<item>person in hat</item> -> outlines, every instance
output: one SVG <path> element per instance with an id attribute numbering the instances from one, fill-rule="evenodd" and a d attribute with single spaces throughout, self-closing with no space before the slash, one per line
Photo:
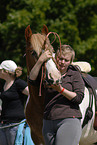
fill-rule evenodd
<path id="1" fill-rule="evenodd" d="M 71 46 L 67 45 L 62 45 L 61 48 L 61 54 L 59 48 L 57 51 L 55 55 L 56 60 L 58 65 L 59 65 L 59 69 L 61 73 L 62 77 L 62 83 L 60 84 L 51 84 L 48 86 L 44 85 L 45 89 L 44 91 L 45 95 L 44 107 L 43 122 L 43 128 L 42 130 L 45 143 L 45 145 L 78 145 L 79 143 L 82 131 L 81 122 L 82 115 L 80 110 L 79 105 L 82 101 L 84 97 L 84 90 L 85 86 L 81 75 L 79 71 L 75 66 L 71 65 L 74 59 L 75 55 L 75 53 Z M 48 49 L 45 52 L 41 54 L 38 60 L 30 72 L 29 79 L 33 86 L 38 81 L 39 81 L 38 77 L 42 64 L 50 58 L 52 58 L 52 56 Z"/>
<path id="2" fill-rule="evenodd" d="M 0 98 L 2 101 L 2 108 L 0 120 L 0 145 L 14 145 L 16 134 L 16 133 L 18 129 L 18 125 L 21 121 L 25 119 L 24 108 L 25 102 L 27 98 L 28 94 L 29 96 L 29 91 L 27 83 L 23 80 L 18 77 L 22 75 L 22 68 L 17 66 L 17 65 L 14 61 L 10 60 L 4 60 L 0 65 L 0 79 L 3 79 L 5 82 L 2 90 L 0 90 Z"/>

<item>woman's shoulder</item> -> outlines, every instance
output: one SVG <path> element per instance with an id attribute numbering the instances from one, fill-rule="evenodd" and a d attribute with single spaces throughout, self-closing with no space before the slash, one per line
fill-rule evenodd
<path id="1" fill-rule="evenodd" d="M 68 71 L 81 73 L 80 69 L 76 66 L 72 65 L 69 65 L 68 70 Z"/>
<path id="2" fill-rule="evenodd" d="M 21 86 L 19 85 L 23 85 L 27 86 L 27 82 L 22 79 L 18 78 L 16 78 L 15 83 L 16 85 Z"/>
<path id="3" fill-rule="evenodd" d="M 76 66 L 70 65 L 68 71 L 68 76 L 71 76 L 73 80 L 80 80 L 82 83 L 83 80 L 81 72 Z"/>

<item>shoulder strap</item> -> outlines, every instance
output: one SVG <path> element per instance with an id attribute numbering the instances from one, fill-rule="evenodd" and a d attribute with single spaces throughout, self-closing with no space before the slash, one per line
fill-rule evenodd
<path id="1" fill-rule="evenodd" d="M 69 65 L 68 69 L 69 68 L 73 68 L 72 69 L 80 72 L 81 74 L 81 70 L 79 66 L 75 65 Z"/>

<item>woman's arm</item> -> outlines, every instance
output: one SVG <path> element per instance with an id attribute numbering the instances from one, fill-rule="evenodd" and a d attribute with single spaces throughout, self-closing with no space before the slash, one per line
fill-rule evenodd
<path id="1" fill-rule="evenodd" d="M 62 85 L 60 84 L 57 85 L 56 83 L 55 85 L 51 85 L 51 87 L 60 93 L 68 99 L 71 100 L 77 95 L 76 93 L 68 90 L 62 87 Z"/>
<path id="2" fill-rule="evenodd" d="M 21 92 L 24 94 L 28 96 L 29 94 L 29 90 L 28 86 Z"/>
<path id="3" fill-rule="evenodd" d="M 80 104 L 82 101 L 84 97 L 84 91 L 85 87 L 82 77 L 79 72 L 75 71 L 77 72 L 73 73 L 73 78 L 72 82 L 73 90 L 71 91 L 70 92 L 67 88 L 66 90 L 64 86 L 64 89 L 63 86 L 61 84 L 57 85 L 52 85 L 51 87 L 53 88 L 64 96 L 69 100 L 75 103 Z"/>
<path id="4" fill-rule="evenodd" d="M 49 50 L 47 50 L 43 53 L 42 53 L 38 60 L 32 69 L 30 73 L 29 78 L 32 80 L 36 80 L 37 77 L 39 73 L 41 67 L 44 62 L 48 60 L 47 59 L 51 58 L 52 56 Z"/>

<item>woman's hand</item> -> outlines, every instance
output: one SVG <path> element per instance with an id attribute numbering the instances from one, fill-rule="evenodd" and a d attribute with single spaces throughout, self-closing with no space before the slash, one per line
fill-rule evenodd
<path id="1" fill-rule="evenodd" d="M 39 58 L 39 61 L 42 63 L 46 61 L 50 58 L 52 58 L 52 56 L 49 50 L 46 50 L 44 53 L 43 52 Z"/>
<path id="2" fill-rule="evenodd" d="M 52 56 L 49 50 L 47 50 L 43 53 L 42 53 L 38 60 L 32 69 L 31 68 L 30 75 L 29 76 L 31 80 L 36 80 L 37 77 L 39 73 L 41 67 L 43 63 L 49 59 L 50 58 L 52 58 Z"/>
<path id="3" fill-rule="evenodd" d="M 51 88 L 55 89 L 57 91 L 67 98 L 68 99 L 70 100 L 74 98 L 77 94 L 74 92 L 68 90 L 64 88 L 63 88 L 61 84 L 53 84 L 55 85 L 51 85 Z"/>
<path id="4" fill-rule="evenodd" d="M 60 92 L 61 92 L 61 91 L 63 88 L 61 84 L 52 84 L 51 87 L 52 88 L 57 91 Z"/>

